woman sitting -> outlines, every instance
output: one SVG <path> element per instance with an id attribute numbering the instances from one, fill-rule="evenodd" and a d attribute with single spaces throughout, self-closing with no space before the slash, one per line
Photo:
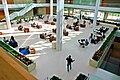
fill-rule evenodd
<path id="1" fill-rule="evenodd" d="M 12 35 L 9 42 L 9 45 L 13 47 L 14 48 L 18 47 L 18 44 Z"/>

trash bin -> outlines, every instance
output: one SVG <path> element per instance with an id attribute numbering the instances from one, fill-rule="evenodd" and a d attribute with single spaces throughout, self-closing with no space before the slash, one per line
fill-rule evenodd
<path id="1" fill-rule="evenodd" d="M 52 41 L 52 48 L 55 49 L 56 49 L 56 41 Z"/>

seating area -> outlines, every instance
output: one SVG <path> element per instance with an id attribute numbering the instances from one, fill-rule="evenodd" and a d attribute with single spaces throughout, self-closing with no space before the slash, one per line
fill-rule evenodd
<path id="1" fill-rule="evenodd" d="M 81 48 L 86 48 L 84 47 L 88 46 L 89 42 L 87 39 L 81 39 L 77 41 L 79 42 L 77 43 L 81 44 L 79 45 L 83 47 Z"/>
<path id="2" fill-rule="evenodd" d="M 52 51 L 56 51 L 53 49 L 51 49 L 52 45 L 52 41 L 56 41 L 56 27 L 54 27 L 54 26 L 50 24 L 45 24 L 44 26 L 44 18 L 40 23 L 38 22 L 42 20 L 34 19 L 32 23 L 32 21 L 28 22 L 30 23 L 26 22 L 30 25 L 28 25 L 29 31 L 29 33 L 26 32 L 24 37 L 26 37 L 22 39 L 25 40 L 27 39 L 28 40 L 24 42 L 25 43 L 18 46 L 22 48 L 25 46 L 30 46 L 31 48 L 31 45 L 33 49 L 29 49 L 30 53 L 28 54 L 34 54 L 32 55 L 37 54 L 37 55 L 39 54 L 43 54 L 45 53 L 44 57 L 45 56 L 48 56 L 45 54 L 48 54 L 48 53 L 53 56 L 54 56 Z M 89 35 L 90 34 L 86 34 L 84 33 L 91 32 L 93 28 L 89 27 L 91 25 L 86 25 L 86 27 L 82 28 L 81 29 L 80 25 L 75 27 L 76 26 L 74 26 L 68 22 L 64 24 L 67 26 L 64 28 L 63 29 L 63 46 L 66 48 L 64 49 L 67 53 L 67 50 L 69 50 L 66 46 L 69 46 L 70 48 L 71 49 L 71 46 L 68 45 L 73 45 L 72 48 L 74 45 L 74 49 L 71 50 L 70 51 L 69 53 L 72 54 L 73 52 L 71 51 L 76 51 L 77 49 L 77 55 L 83 56 L 83 47 L 84 49 L 84 50 L 88 51 L 87 49 L 91 47 L 92 48 L 96 46 L 92 46 L 95 44 L 90 44 L 90 40 L 88 39 Z M 31 24 L 35 22 L 36 25 L 37 22 L 42 25 L 42 29 L 37 29 L 37 27 L 33 26 L 32 28 Z M 18 35 L 17 38 L 20 41 L 17 43 L 23 43 L 23 42 L 20 38 Z M 101 38 L 97 33 L 93 32 L 96 36 L 97 37 L 100 39 Z M 76 47 L 76 41 L 79 41 L 77 42 L 80 46 L 79 48 L 78 44 Z M 37 61 L 41 59 L 39 57 L 38 60 L 36 58 L 36 62 Z M 108 34 L 109 30 L 105 32 L 107 33 L 105 34 Z M 88 43 L 85 42 L 87 38 L 88 42 Z M 96 29 L 100 28 L 99 25 Z M 85 36 L 81 36 L 84 34 L 85 34 Z M 19 25 L 23 25 L 24 26 L 23 24 L 19 24 Z M 31 33 L 33 32 L 35 31 L 35 33 Z M 45 69 L 47 66 L 49 65 L 45 66 Z M 87 24 L 87 23 L 88 22 L 84 23 Z M 15 24 L 14 22 L 13 26 Z M 63 58 L 62 61 L 64 61 Z M 41 67 L 43 67 L 42 64 Z M 64 71 L 63 71 L 63 72 L 67 73 Z M 74 66 L 73 69 L 74 71 Z M 23 21 L 22 23 L 24 23 Z M 72 40 L 72 44 L 71 42 Z M 25 55 L 27 55 L 26 53 Z M 90 55 L 92 55 L 91 53 Z M 80 62 L 82 62 L 81 60 Z M 86 71 L 85 73 L 87 73 Z M 71 27 L 68 27 L 69 26 Z M 65 45 L 64 44 L 65 42 Z M 66 56 L 66 53 L 65 54 Z M 55 64 L 56 66 L 56 63 Z M 76 63 L 75 64 L 76 66 Z"/>

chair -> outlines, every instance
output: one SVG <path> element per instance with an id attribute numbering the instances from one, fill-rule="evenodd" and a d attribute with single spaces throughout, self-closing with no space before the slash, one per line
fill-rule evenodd
<path id="1" fill-rule="evenodd" d="M 29 28 L 24 28 L 24 32 L 27 33 L 29 32 Z"/>
<path id="2" fill-rule="evenodd" d="M 42 27 L 42 25 L 37 25 L 36 27 L 39 29 L 43 28 Z"/>
<path id="3" fill-rule="evenodd" d="M 79 31 L 79 27 L 74 27 L 75 32 L 76 31 Z"/>
<path id="4" fill-rule="evenodd" d="M 63 30 L 63 35 L 66 36 L 68 36 L 68 32 L 64 31 Z"/>
<path id="5" fill-rule="evenodd" d="M 2 32 L 0 32 L 0 35 L 2 35 Z"/>
<path id="6" fill-rule="evenodd" d="M 50 42 L 57 40 L 55 39 L 57 38 L 51 35 L 49 39 Z"/>
<path id="7" fill-rule="evenodd" d="M 30 54 L 35 54 L 36 52 L 37 51 L 33 48 L 30 49 Z"/>
<path id="8" fill-rule="evenodd" d="M 53 31 L 51 32 L 56 33 L 56 28 L 51 30 Z"/>
<path id="9" fill-rule="evenodd" d="M 55 23 L 53 22 L 51 22 L 51 25 L 55 25 Z"/>

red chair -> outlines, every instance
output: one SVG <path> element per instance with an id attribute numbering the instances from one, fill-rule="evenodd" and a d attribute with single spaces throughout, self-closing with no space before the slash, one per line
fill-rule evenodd
<path id="1" fill-rule="evenodd" d="M 49 20 L 47 20 L 43 22 L 45 23 L 46 25 L 48 21 Z"/>
<path id="2" fill-rule="evenodd" d="M 2 32 L 0 32 L 0 35 L 2 35 Z"/>
<path id="3" fill-rule="evenodd" d="M 74 27 L 75 32 L 76 31 L 79 31 L 79 27 Z"/>
<path id="4" fill-rule="evenodd" d="M 24 32 L 27 33 L 29 32 L 29 28 L 24 28 Z"/>
<path id="5" fill-rule="evenodd" d="M 68 36 L 68 32 L 64 31 L 63 34 L 64 36 Z"/>
<path id="6" fill-rule="evenodd" d="M 55 25 L 55 23 L 53 22 L 51 22 L 51 25 Z"/>
<path id="7" fill-rule="evenodd" d="M 42 25 L 37 25 L 37 28 L 40 29 L 42 28 Z"/>

